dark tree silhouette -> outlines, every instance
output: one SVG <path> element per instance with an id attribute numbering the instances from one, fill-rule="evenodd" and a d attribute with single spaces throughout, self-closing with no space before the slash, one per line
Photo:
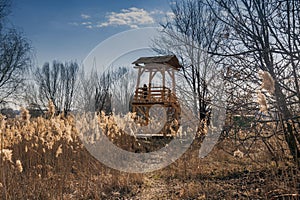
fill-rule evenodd
<path id="1" fill-rule="evenodd" d="M 300 162 L 298 158 L 300 154 L 300 138 L 296 128 L 299 124 L 299 114 L 300 110 L 299 85 L 299 58 L 300 6 L 299 1 L 293 0 L 272 1 L 270 0 L 263 1 L 257 0 L 235 0 L 231 1 L 223 0 L 216 0 L 217 4 L 222 12 L 214 10 L 214 5 L 211 4 L 211 8 L 215 15 L 228 29 L 228 40 L 219 47 L 217 52 L 209 52 L 214 55 L 223 56 L 223 61 L 228 67 L 228 80 L 231 85 L 231 93 L 235 95 L 232 102 L 239 102 L 240 97 L 238 94 L 242 94 L 249 99 L 255 91 L 259 89 L 260 81 L 258 74 L 263 72 L 270 75 L 274 82 L 274 91 L 263 91 L 264 94 L 259 94 L 258 99 L 265 95 L 269 101 L 269 111 L 271 111 L 273 120 L 280 122 L 281 126 L 277 126 L 275 134 L 276 135 L 282 132 L 291 154 L 296 162 Z M 206 1 L 209 5 L 210 1 Z"/>
<path id="2" fill-rule="evenodd" d="M 40 104 L 45 107 L 49 101 L 52 101 L 54 105 L 57 112 L 63 112 L 66 116 L 70 112 L 74 101 L 75 92 L 77 84 L 79 65 L 75 62 L 68 62 L 64 64 L 59 62 L 54 61 L 51 67 L 49 63 L 45 63 L 42 68 L 38 68 L 35 73 L 35 81 L 38 88 L 38 93 L 37 97 Z"/>
<path id="3" fill-rule="evenodd" d="M 31 47 L 26 38 L 19 32 L 13 28 L 6 27 L 5 18 L 9 13 L 10 2 L 6 0 L 1 0 L 0 3 L 0 104 L 5 103 L 11 99 L 21 87 L 25 80 L 25 73 L 28 72 L 31 65 Z"/>

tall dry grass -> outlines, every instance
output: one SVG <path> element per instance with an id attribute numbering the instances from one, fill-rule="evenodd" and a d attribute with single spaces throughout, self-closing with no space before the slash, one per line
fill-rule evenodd
<path id="1" fill-rule="evenodd" d="M 15 119 L 6 119 L 4 115 L 0 115 L 0 199 L 128 199 L 133 198 L 149 186 L 144 182 L 146 177 L 150 177 L 159 183 L 164 182 L 167 186 L 168 191 L 163 198 L 176 199 L 260 199 L 280 198 L 285 195 L 293 196 L 299 194 L 300 171 L 294 164 L 289 157 L 282 149 L 287 149 L 276 136 L 269 138 L 267 142 L 275 148 L 271 153 L 264 141 L 258 139 L 257 131 L 245 130 L 232 131 L 216 145 L 212 152 L 205 159 L 200 159 L 198 155 L 205 130 L 201 132 L 188 150 L 182 157 L 169 166 L 161 170 L 146 174 L 132 174 L 120 172 L 109 168 L 103 165 L 91 156 L 84 146 L 79 138 L 80 133 L 78 129 L 84 127 L 84 117 L 80 118 L 69 116 L 55 115 L 55 111 L 50 102 L 48 113 L 43 117 L 31 118 L 28 111 L 22 108 L 20 116 Z M 135 132 L 131 114 L 124 116 L 108 116 L 103 113 L 97 116 L 97 123 L 104 134 L 109 137 L 111 141 L 123 149 L 134 152 L 148 152 L 164 146 L 168 141 L 150 140 L 145 141 L 138 139 L 132 134 L 126 134 Z M 271 127 L 256 124 L 256 128 L 265 136 L 269 136 Z M 277 154 L 276 160 L 272 152 Z"/>
<path id="2" fill-rule="evenodd" d="M 20 116 L 15 119 L 6 119 L 4 115 L 0 115 L 1 122 L 0 133 L 0 196 L 3 199 L 99 199 L 121 191 L 123 195 L 130 192 L 131 188 L 142 183 L 141 175 L 122 173 L 104 166 L 91 156 L 84 147 L 80 139 L 73 116 L 54 116 L 55 111 L 49 103 L 49 112 L 43 117 L 31 118 L 27 109 L 22 108 Z M 101 115 L 99 119 L 102 126 L 105 121 L 106 125 L 105 128 L 111 131 L 107 134 L 113 139 L 120 135 L 115 126 L 115 122 L 109 116 Z M 114 137 L 111 132 L 114 131 Z"/>

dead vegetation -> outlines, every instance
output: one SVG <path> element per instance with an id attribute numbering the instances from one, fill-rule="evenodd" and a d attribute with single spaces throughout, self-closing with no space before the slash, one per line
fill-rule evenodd
<path id="1" fill-rule="evenodd" d="M 82 144 L 77 135 L 77 131 L 72 117 L 53 116 L 50 112 L 47 118 L 36 118 L 32 119 L 24 108 L 19 119 L 5 119 L 1 116 L 0 194 L 1 199 L 293 199 L 297 199 L 299 194 L 300 173 L 292 158 L 283 152 L 278 151 L 276 159 L 273 153 L 269 151 L 266 145 L 260 140 L 253 142 L 241 142 L 236 139 L 236 135 L 232 132 L 221 140 L 207 157 L 200 159 L 198 154 L 201 146 L 201 140 L 197 138 L 186 153 L 179 159 L 166 168 L 154 172 L 143 174 L 130 174 L 108 168 L 92 157 Z M 132 136 L 128 136 L 114 126 L 113 120 L 106 116 L 106 130 L 115 130 L 114 134 L 107 134 L 116 144 L 125 149 L 133 151 L 151 151 L 155 148 L 155 139 L 144 144 Z M 244 134 L 239 131 L 240 137 Z"/>

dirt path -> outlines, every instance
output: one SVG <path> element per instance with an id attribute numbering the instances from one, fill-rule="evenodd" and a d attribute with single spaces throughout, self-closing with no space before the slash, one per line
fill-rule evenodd
<path id="1" fill-rule="evenodd" d="M 169 184 L 164 180 L 158 177 L 152 176 L 147 176 L 149 177 L 145 177 L 143 186 L 142 187 L 138 192 L 135 197 L 131 198 L 135 200 L 141 199 L 146 200 L 168 199 L 177 199 L 176 195 L 174 191 L 174 186 Z M 172 190 L 169 189 L 173 188 L 172 189 Z"/>

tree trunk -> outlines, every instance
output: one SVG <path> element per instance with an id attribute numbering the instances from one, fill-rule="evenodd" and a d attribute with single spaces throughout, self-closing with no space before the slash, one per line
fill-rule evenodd
<path id="1" fill-rule="evenodd" d="M 275 95 L 279 112 L 280 118 L 281 123 L 285 138 L 286 141 L 291 154 L 292 155 L 294 160 L 297 164 L 299 167 L 300 165 L 300 159 L 298 159 L 299 154 L 300 156 L 300 151 L 297 143 L 297 139 L 296 134 L 297 134 L 296 130 L 294 130 L 292 122 L 292 116 L 289 110 L 285 100 L 285 97 L 277 81 L 275 83 Z"/>

